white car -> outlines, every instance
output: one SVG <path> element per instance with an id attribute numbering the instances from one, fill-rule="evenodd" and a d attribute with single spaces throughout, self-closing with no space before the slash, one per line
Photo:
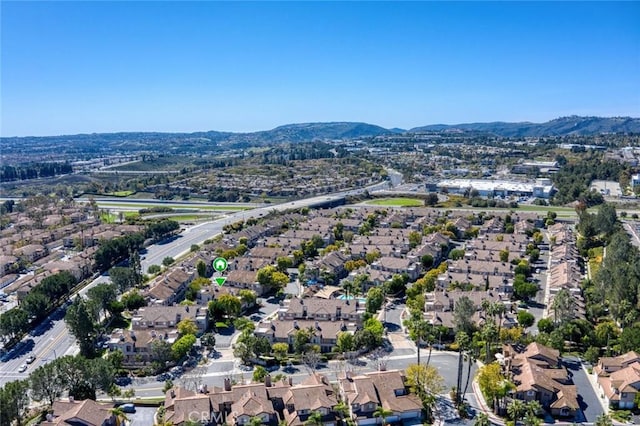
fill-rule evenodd
<path id="1" fill-rule="evenodd" d="M 18 372 L 21 373 L 26 371 L 28 367 L 27 368 L 27 364 L 23 364 L 19 367 Z"/>

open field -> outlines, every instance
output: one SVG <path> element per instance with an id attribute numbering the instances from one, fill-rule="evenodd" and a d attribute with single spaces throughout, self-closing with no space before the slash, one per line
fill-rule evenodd
<path id="1" fill-rule="evenodd" d="M 419 199 L 407 198 L 382 198 L 384 199 L 371 200 L 366 202 L 366 204 L 384 206 L 410 207 L 424 206 L 424 201 Z"/>
<path id="2" fill-rule="evenodd" d="M 106 193 L 104 194 L 108 196 L 123 197 L 127 197 L 135 193 L 132 191 L 115 191 L 117 192 Z"/>
<path id="3" fill-rule="evenodd" d="M 158 202 L 158 203 L 137 203 L 125 202 L 121 203 L 108 201 L 97 201 L 98 206 L 102 208 L 115 208 L 131 210 L 135 210 L 157 206 L 168 206 L 175 209 L 203 210 L 208 211 L 233 211 L 250 210 L 252 207 L 240 206 L 227 206 L 229 205 L 222 206 L 210 205 L 212 206 L 205 205 L 183 204 L 173 204 L 169 205 Z"/>

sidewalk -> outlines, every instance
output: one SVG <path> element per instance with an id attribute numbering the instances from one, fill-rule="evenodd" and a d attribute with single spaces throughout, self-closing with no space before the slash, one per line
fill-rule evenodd
<path id="1" fill-rule="evenodd" d="M 487 404 L 477 382 L 476 377 L 472 382 L 472 386 L 473 392 L 480 409 L 488 416 L 492 424 L 503 426 L 505 425 L 505 421 L 501 418 L 494 414 L 491 408 Z"/>

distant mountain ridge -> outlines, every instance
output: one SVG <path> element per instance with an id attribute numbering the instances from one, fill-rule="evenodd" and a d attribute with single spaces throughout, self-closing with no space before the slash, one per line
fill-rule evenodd
<path id="1" fill-rule="evenodd" d="M 640 133 L 640 118 L 624 117 L 591 117 L 569 116 L 555 119 L 544 123 L 518 122 L 465 123 L 452 125 L 437 124 L 423 126 L 410 129 L 410 133 L 451 131 L 456 130 L 485 132 L 505 137 L 539 137 L 544 136 L 593 135 L 605 133 Z"/>
<path id="2" fill-rule="evenodd" d="M 177 150 L 187 147 L 195 149 L 219 145 L 239 147 L 253 145 L 266 145 L 285 142 L 295 143 L 319 140 L 337 140 L 425 132 L 462 131 L 487 133 L 504 137 L 527 137 L 581 135 L 594 135 L 604 133 L 640 133 L 640 118 L 622 117 L 587 117 L 572 116 L 558 118 L 544 123 L 518 122 L 465 123 L 452 125 L 436 124 L 418 127 L 408 130 L 397 128 L 387 129 L 376 125 L 360 122 L 323 122 L 291 124 L 280 126 L 270 130 L 242 133 L 211 131 L 202 131 L 189 133 L 141 132 L 102 133 L 36 137 L 4 137 L 0 139 L 4 148 L 30 142 L 58 144 L 60 143 L 93 146 L 97 148 L 112 148 L 124 150 L 164 149 Z"/>

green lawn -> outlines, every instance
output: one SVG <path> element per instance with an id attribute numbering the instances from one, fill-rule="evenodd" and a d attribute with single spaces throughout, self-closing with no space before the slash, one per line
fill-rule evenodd
<path id="1" fill-rule="evenodd" d="M 229 206 L 207 206 L 188 204 L 173 204 L 169 205 L 160 203 L 123 203 L 108 201 L 97 201 L 98 206 L 105 208 L 111 207 L 130 208 L 133 210 L 158 206 L 168 206 L 175 209 L 181 209 L 179 208 L 196 210 L 219 211 L 232 211 L 249 210 L 253 207 Z"/>
<path id="2" fill-rule="evenodd" d="M 135 193 L 133 192 L 135 191 L 115 191 L 117 192 L 106 193 L 104 194 L 110 196 L 123 197 L 127 197 Z"/>
<path id="3" fill-rule="evenodd" d="M 382 198 L 384 199 L 379 199 L 368 201 L 367 204 L 383 206 L 413 207 L 424 206 L 424 201 L 419 199 L 407 198 Z"/>

